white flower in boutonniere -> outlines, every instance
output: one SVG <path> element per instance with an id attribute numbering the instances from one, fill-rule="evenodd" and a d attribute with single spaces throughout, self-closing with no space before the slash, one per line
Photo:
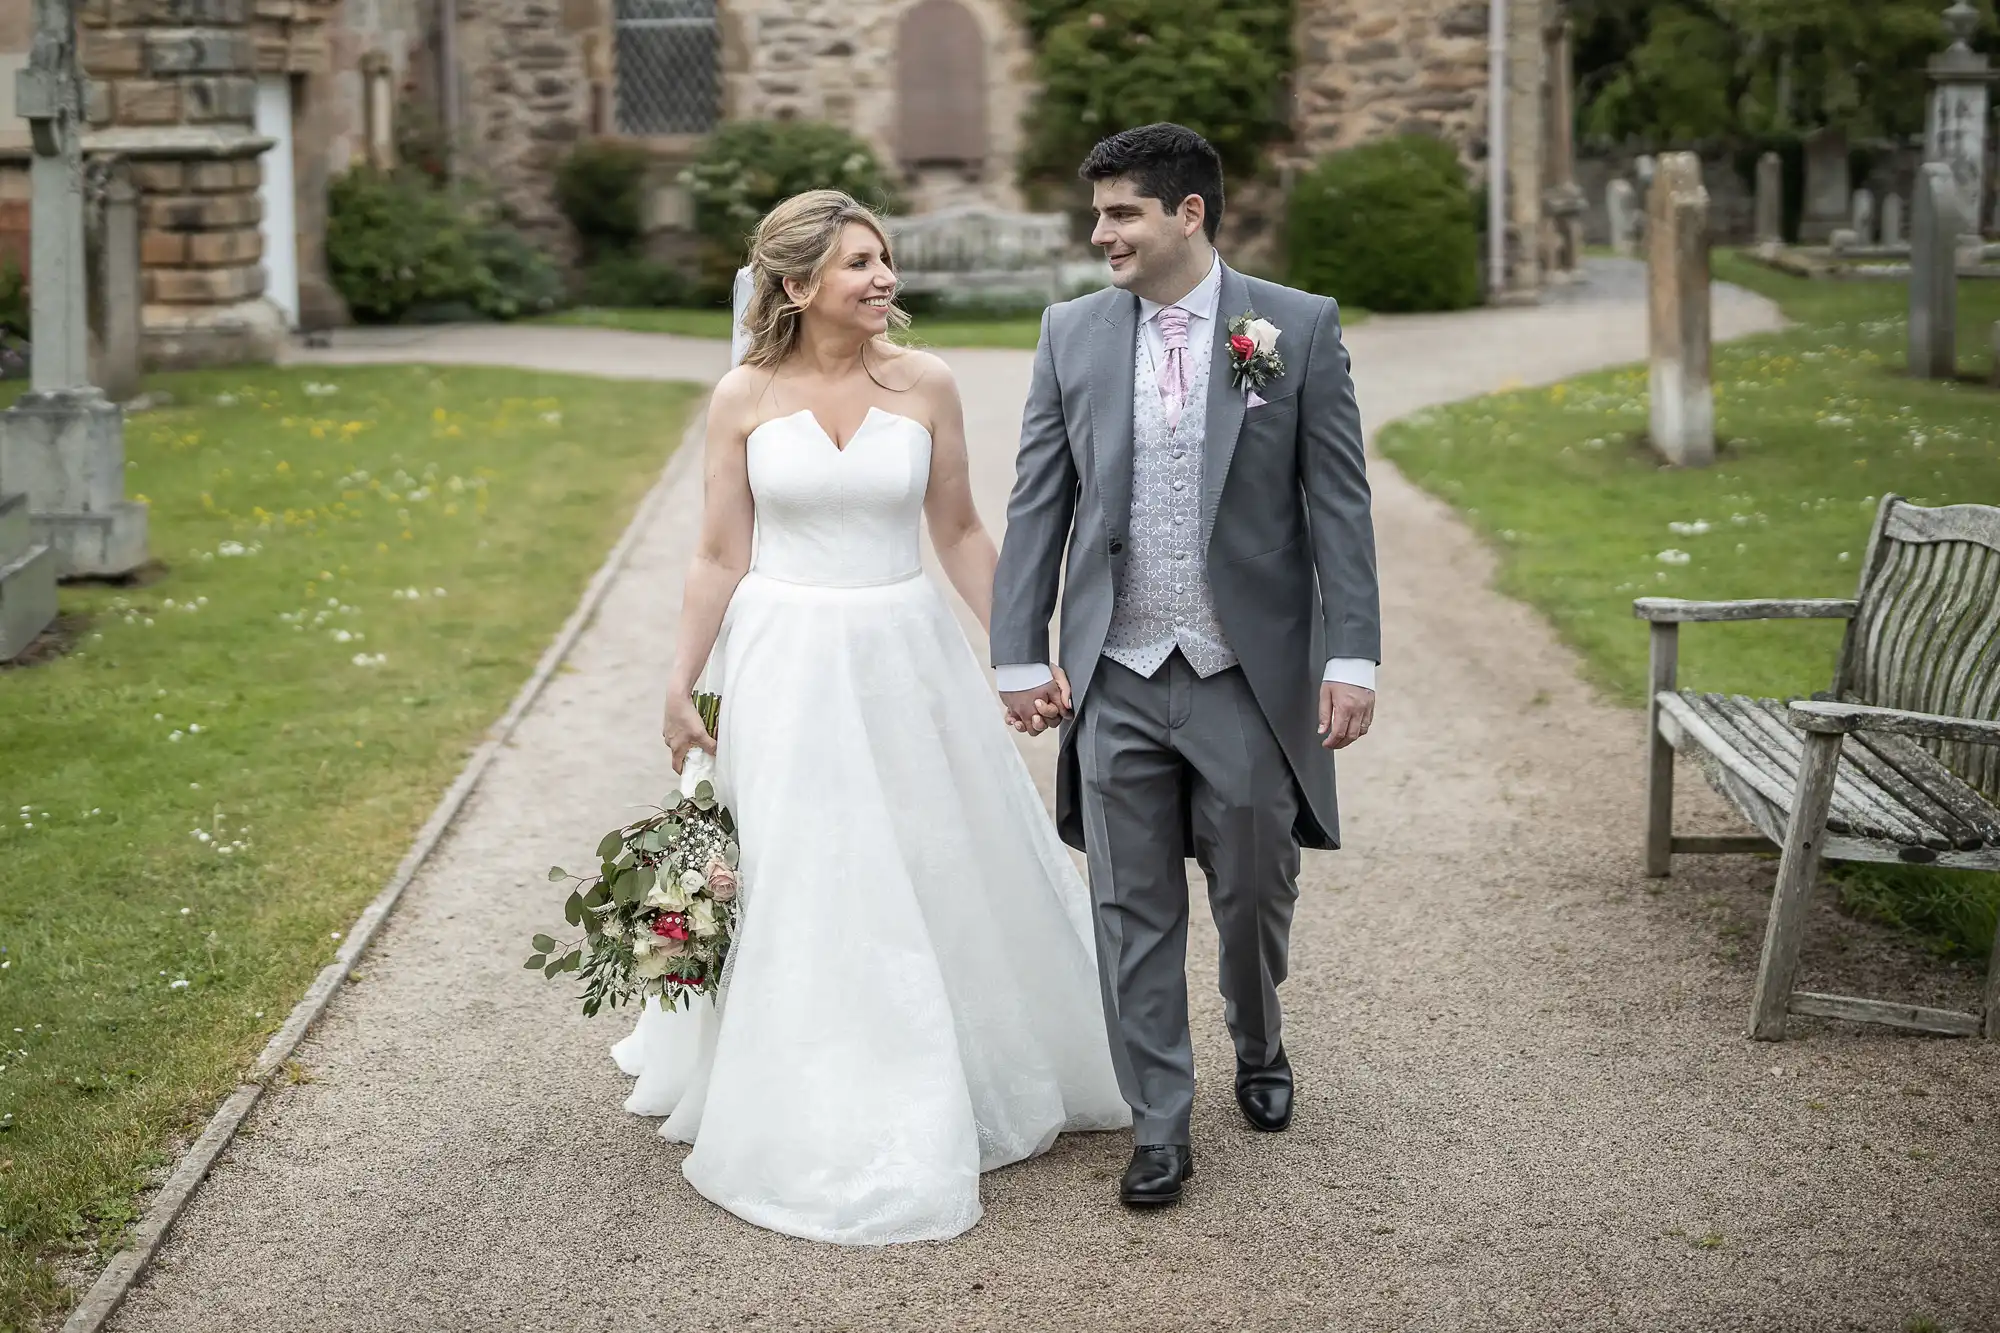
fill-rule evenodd
<path id="1" fill-rule="evenodd" d="M 1251 395 L 1284 372 L 1286 366 L 1276 349 L 1281 333 L 1277 327 L 1251 310 L 1236 317 L 1228 323 L 1231 379 L 1234 387 Z"/>

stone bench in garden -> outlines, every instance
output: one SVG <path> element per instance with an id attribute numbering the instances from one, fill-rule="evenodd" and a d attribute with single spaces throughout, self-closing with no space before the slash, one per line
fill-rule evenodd
<path id="1" fill-rule="evenodd" d="M 1063 265 L 1069 249 L 1069 219 L 1063 214 L 1009 213 L 972 204 L 921 214 L 886 218 L 902 288 L 911 292 L 981 297 L 1030 296 L 1057 302 L 1064 296 Z"/>
<path id="2" fill-rule="evenodd" d="M 1643 597 L 1634 613 L 1651 624 L 1646 869 L 1653 877 L 1669 874 L 1672 854 L 1779 850 L 1780 861 L 1753 1004 L 1750 1034 L 1760 1040 L 1783 1037 L 1788 1012 L 1872 1022 L 1944 1034 L 2000 1036 L 2000 946 L 1995 949 L 1981 1014 L 1792 990 L 1801 942 L 1819 859 L 1904 863 L 1970 870 L 2000 870 L 2000 508 L 1968 504 L 1926 509 L 1889 495 L 1881 503 L 1855 598 L 1710 602 Z M 1849 622 L 1831 690 L 1810 700 L 1781 701 L 1676 689 L 1679 626 L 1683 623 L 1837 617 Z M 1678 837 L 1672 833 L 1674 751 L 1690 754 L 1713 786 L 1761 833 L 1750 837 Z"/>

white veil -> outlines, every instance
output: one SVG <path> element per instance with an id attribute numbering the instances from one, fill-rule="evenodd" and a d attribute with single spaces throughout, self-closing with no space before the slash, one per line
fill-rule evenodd
<path id="1" fill-rule="evenodd" d="M 730 365 L 732 369 L 741 363 L 747 350 L 749 339 L 745 321 L 748 307 L 754 288 L 753 272 L 750 266 L 746 265 L 738 269 L 734 279 L 732 299 L 733 318 L 732 325 Z"/>

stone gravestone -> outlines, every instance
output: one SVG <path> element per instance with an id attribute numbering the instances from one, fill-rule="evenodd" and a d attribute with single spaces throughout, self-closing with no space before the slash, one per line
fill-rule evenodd
<path id="1" fill-rule="evenodd" d="M 1919 169 L 1912 221 L 1908 332 L 1908 370 L 1913 377 L 1950 380 L 1956 377 L 1957 269 L 1958 239 L 1966 226 L 1960 193 L 1950 165 L 1928 162 Z"/>
<path id="2" fill-rule="evenodd" d="M 1872 191 L 1862 188 L 1853 192 L 1850 215 L 1850 228 L 1855 235 L 1857 244 L 1864 247 L 1874 245 L 1876 236 L 1875 219 L 1875 200 Z"/>
<path id="3" fill-rule="evenodd" d="M 1662 155 L 1648 197 L 1648 242 L 1650 341 L 1650 416 L 1652 445 L 1669 461 L 1682 466 L 1705 466 L 1713 462 L 1715 450 L 1714 404 L 1711 377 L 1711 331 L 1708 196 L 1703 184 L 1699 159 L 1694 153 L 1679 152 Z"/>
<path id="4" fill-rule="evenodd" d="M 1995 77 L 1987 57 L 1973 50 L 1968 42 L 1979 23 L 1979 13 L 1965 0 L 1958 0 L 1945 11 L 1945 24 L 1954 40 L 1948 49 L 1931 60 L 1928 72 L 1934 87 L 1926 109 L 1925 162 L 1947 165 L 1952 175 L 1967 233 L 1978 234 L 1983 201 L 1988 129 L 1989 85 Z"/>
<path id="5" fill-rule="evenodd" d="M 1904 202 L 1902 196 L 1892 193 L 1883 198 L 1881 209 L 1880 244 L 1884 247 L 1900 247 L 1904 242 Z"/>
<path id="6" fill-rule="evenodd" d="M 97 353 L 92 378 L 112 402 L 127 403 L 138 395 L 142 383 L 143 299 L 139 219 L 139 195 L 128 163 L 116 159 L 103 166 L 101 186 L 94 192 L 101 205 L 95 211 L 98 221 L 91 239 L 93 250 L 89 316 Z"/>
<path id="7" fill-rule="evenodd" d="M 1766 152 L 1759 157 L 1756 174 L 1754 216 L 1755 242 L 1760 246 L 1782 245 L 1783 170 L 1780 155 L 1775 152 Z"/>
<path id="8" fill-rule="evenodd" d="M 1848 225 L 1851 197 L 1848 141 L 1843 131 L 1823 128 L 1807 138 L 1805 146 L 1805 183 L 1804 210 L 1800 225 L 1800 241 L 1809 244 L 1824 244 L 1833 231 Z"/>
<path id="9" fill-rule="evenodd" d="M 0 470 L 27 494 L 35 532 L 54 549 L 59 577 L 125 575 L 146 561 L 147 511 L 124 498 L 123 412 L 88 381 L 87 250 L 84 223 L 81 93 L 73 0 L 35 0 L 35 41 L 29 65 L 18 76 L 17 107 L 32 130 L 31 258 L 33 346 L 31 391 L 0 416 Z"/>
<path id="10" fill-rule="evenodd" d="M 1631 183 L 1622 177 L 1613 179 L 1606 185 L 1606 208 L 1611 248 L 1620 256 L 1632 256 L 1636 251 L 1635 217 L 1637 206 L 1636 194 Z"/>

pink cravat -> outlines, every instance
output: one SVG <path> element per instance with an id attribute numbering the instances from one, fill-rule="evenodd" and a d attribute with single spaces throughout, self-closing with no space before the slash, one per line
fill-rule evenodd
<path id="1" fill-rule="evenodd" d="M 1166 413 L 1166 419 L 1170 431 L 1176 429 L 1185 406 L 1190 388 L 1190 379 L 1187 356 L 1190 313 L 1176 305 L 1160 309 L 1158 316 L 1166 352 L 1158 376 L 1158 388 Z"/>

